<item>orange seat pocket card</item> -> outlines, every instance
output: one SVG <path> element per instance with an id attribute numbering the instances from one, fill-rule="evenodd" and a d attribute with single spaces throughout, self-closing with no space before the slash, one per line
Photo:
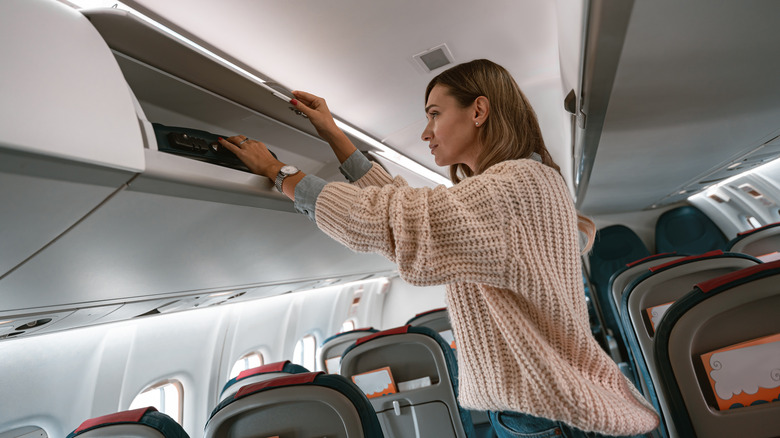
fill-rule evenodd
<path id="1" fill-rule="evenodd" d="M 775 402 L 780 400 L 780 379 L 778 375 L 780 368 L 780 334 L 774 334 L 726 347 L 701 355 L 706 373 L 716 399 L 718 409 L 722 411 L 730 409 L 746 407 L 757 404 Z"/>
<path id="2" fill-rule="evenodd" d="M 379 397 L 385 395 L 397 393 L 397 389 L 391 372 L 390 367 L 384 367 L 363 373 L 351 376 L 353 381 L 364 393 L 369 398 Z"/>

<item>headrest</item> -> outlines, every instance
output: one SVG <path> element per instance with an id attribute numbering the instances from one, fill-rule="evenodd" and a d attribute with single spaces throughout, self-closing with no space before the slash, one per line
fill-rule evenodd
<path id="1" fill-rule="evenodd" d="M 411 325 L 407 324 L 407 325 L 386 330 L 377 332 L 365 337 L 360 338 L 356 340 L 354 345 L 359 345 L 363 343 L 371 340 L 377 338 L 390 335 L 408 333 Z"/>
<path id="2" fill-rule="evenodd" d="M 708 293 L 715 289 L 727 286 L 735 286 L 744 282 L 750 279 L 755 279 L 760 278 L 766 275 L 771 275 L 780 273 L 780 260 L 772 262 L 760 264 L 729 273 L 697 284 L 694 286 L 704 293 Z"/>
<path id="3" fill-rule="evenodd" d="M 114 413 L 86 420 L 74 431 L 73 436 L 77 435 L 81 433 L 95 428 L 112 424 L 116 424 L 139 423 L 140 421 L 147 412 L 156 412 L 157 408 L 151 407 L 148 407 Z"/>
<path id="4" fill-rule="evenodd" d="M 626 264 L 626 267 L 632 267 L 639 264 L 644 262 L 675 255 L 678 254 L 675 252 L 665 252 L 667 253 L 662 253 L 648 256 L 632 262 Z"/>
<path id="5" fill-rule="evenodd" d="M 273 372 L 282 372 L 285 366 L 291 362 L 287 359 L 286 361 L 276 362 L 245 370 L 239 373 L 236 379 L 239 380 L 253 375 L 266 373 Z"/>
<path id="6" fill-rule="evenodd" d="M 372 327 L 367 327 L 365 328 L 361 328 L 343 332 L 335 334 L 329 337 L 322 342 L 322 346 L 333 340 L 344 336 L 362 332 L 374 333 L 378 331 Z"/>
<path id="7" fill-rule="evenodd" d="M 761 227 L 749 230 L 744 231 L 737 234 L 740 237 L 752 234 L 759 231 L 780 226 L 780 222 L 776 222 L 776 223 L 769 224 Z"/>
<path id="8" fill-rule="evenodd" d="M 316 377 L 321 374 L 325 374 L 322 372 L 312 372 L 308 373 L 303 373 L 284 376 L 269 380 L 245 386 L 240 389 L 234 396 L 234 400 L 242 398 L 268 388 L 297 385 L 313 382 Z"/>
<path id="9" fill-rule="evenodd" d="M 659 265 L 649 268 L 651 272 L 657 272 L 664 269 L 671 267 L 675 265 L 682 264 L 692 261 L 700 259 L 704 259 L 722 255 L 725 253 L 721 250 L 714 250 L 702 254 L 690 256 L 679 259 L 663 264 Z"/>

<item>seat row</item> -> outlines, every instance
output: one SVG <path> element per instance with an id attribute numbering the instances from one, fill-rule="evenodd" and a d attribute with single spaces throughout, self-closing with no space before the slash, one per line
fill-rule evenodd
<path id="1" fill-rule="evenodd" d="M 460 408 L 457 402 L 457 366 L 446 309 L 438 309 L 417 316 L 403 326 L 388 330 L 361 329 L 334 336 L 323 343 L 319 357 L 320 365 L 338 373 L 312 372 L 288 361 L 270 364 L 244 371 L 226 383 L 205 428 L 204 437 L 236 436 L 291 437 L 330 436 L 339 437 L 488 437 L 490 433 L 476 434 L 470 412 Z M 69 436 L 83 438 L 103 436 L 156 437 L 187 437 L 186 433 L 175 421 L 151 408 L 113 414 L 86 421 Z M 476 417 L 478 421 L 484 421 L 490 427 L 486 417 Z"/>
<path id="2" fill-rule="evenodd" d="M 657 436 L 775 436 L 780 427 L 777 419 L 780 412 L 780 395 L 780 379 L 775 378 L 780 365 L 780 326 L 775 315 L 780 307 L 780 288 L 769 286 L 780 279 L 780 266 L 772 255 L 780 251 L 780 223 L 741 234 L 723 246 L 732 252 L 725 252 L 719 249 L 691 256 L 673 252 L 650 256 L 634 233 L 621 225 L 601 230 L 602 245 L 594 248 L 590 261 L 599 308 L 606 325 L 618 340 L 624 370 L 654 405 L 664 419 Z M 693 238 L 705 234 L 688 229 Z M 728 369 L 718 369 L 727 366 L 722 357 L 729 357 Z"/>

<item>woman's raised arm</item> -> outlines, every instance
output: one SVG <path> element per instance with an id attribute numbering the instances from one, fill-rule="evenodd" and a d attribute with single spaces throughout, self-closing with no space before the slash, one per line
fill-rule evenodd
<path id="1" fill-rule="evenodd" d="M 301 91 L 293 91 L 293 95 L 297 98 L 290 102 L 308 118 L 317 131 L 321 138 L 328 142 L 340 163 L 344 163 L 351 154 L 356 151 L 356 148 L 345 134 L 336 124 L 332 116 L 324 99 L 309 93 Z"/>

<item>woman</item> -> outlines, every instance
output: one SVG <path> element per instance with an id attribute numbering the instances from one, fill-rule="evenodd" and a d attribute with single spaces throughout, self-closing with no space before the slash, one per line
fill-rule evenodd
<path id="1" fill-rule="evenodd" d="M 578 240 L 578 226 L 593 240 L 594 224 L 577 214 L 560 171 L 546 150 L 536 116 L 517 84 L 504 68 L 487 60 L 477 60 L 451 68 L 434 78 L 427 87 L 425 109 L 428 122 L 422 134 L 439 166 L 449 166 L 454 187 L 410 188 L 402 178 L 393 178 L 363 157 L 334 123 L 324 99 L 299 91 L 291 103 L 304 113 L 335 152 L 350 183 L 327 183 L 286 166 L 273 158 L 262 143 L 239 136 L 220 141 L 254 172 L 276 181 L 279 188 L 326 233 L 355 251 L 380 253 L 397 264 L 402 279 L 419 286 L 446 284 L 448 308 L 459 351 L 459 402 L 465 408 L 490 411 L 491 422 L 500 437 L 548 431 L 551 435 L 586 436 L 585 432 L 613 435 L 636 435 L 655 429 L 659 418 L 592 337 L 584 297 Z"/>

